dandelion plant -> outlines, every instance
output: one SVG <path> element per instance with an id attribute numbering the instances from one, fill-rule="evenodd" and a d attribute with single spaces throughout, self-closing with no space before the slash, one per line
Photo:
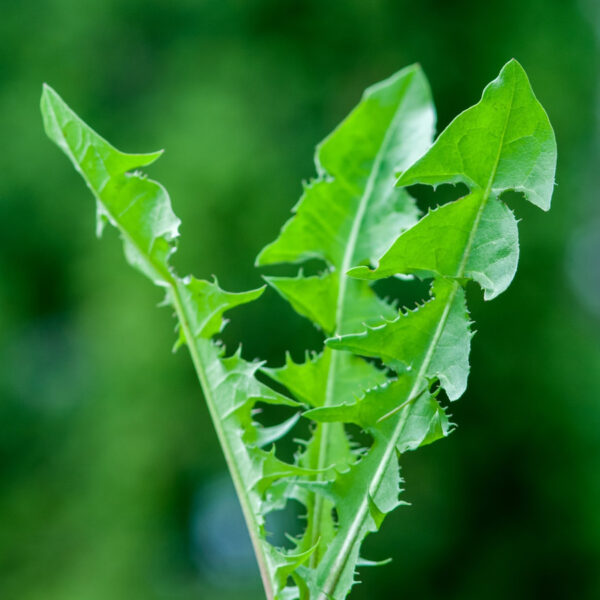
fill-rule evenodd
<path id="1" fill-rule="evenodd" d="M 69 157 L 96 198 L 98 234 L 107 223 L 119 229 L 127 261 L 165 291 L 165 303 L 173 308 L 179 325 L 176 346 L 187 346 L 244 514 L 268 600 L 342 600 L 350 594 L 360 567 L 370 563 L 360 554 L 364 537 L 380 528 L 386 515 L 402 504 L 400 464 L 402 454 L 447 436 L 453 428 L 447 413 L 448 404 L 460 398 L 467 386 L 472 328 L 466 301 L 466 287 L 473 280 L 489 301 L 508 288 L 516 272 L 519 251 L 517 221 L 502 194 L 512 190 L 543 210 L 549 210 L 554 183 L 556 148 L 553 130 L 521 66 L 512 59 L 485 89 L 480 102 L 458 115 L 434 141 L 435 112 L 428 83 L 419 66 L 411 66 L 369 88 L 347 118 L 316 148 L 316 177 L 305 185 L 302 196 L 277 238 L 262 250 L 256 260 L 268 285 L 323 332 L 323 350 L 296 364 L 288 354 L 279 368 L 243 358 L 239 350 L 229 354 L 218 340 L 228 309 L 260 299 L 265 287 L 241 293 L 226 292 L 215 282 L 179 276 L 170 264 L 179 224 L 166 189 L 140 172 L 162 154 L 122 154 L 85 124 L 48 85 L 43 88 L 42 110 L 46 132 Z M 275 547 L 268 539 L 264 518 L 293 499 L 304 505 L 304 529 L 288 549 Z M 379 296 L 372 282 L 389 277 L 402 281 L 416 278 L 429 283 L 427 294 L 416 305 L 406 308 Z M 465 184 L 467 195 L 423 213 L 407 188 L 416 184 L 430 185 Z M 276 455 L 275 442 L 290 433 L 300 418 L 310 421 L 309 437 L 303 441 L 294 459 L 286 463 Z M 280 424 L 266 428 L 256 421 L 254 408 L 271 404 L 290 406 L 294 414 Z M 269 266 L 281 262 L 299 266 L 295 278 L 268 275 Z M 301 264 L 316 260 L 321 266 L 318 275 L 305 275 Z M 359 427 L 368 443 L 360 446 L 351 436 Z"/>

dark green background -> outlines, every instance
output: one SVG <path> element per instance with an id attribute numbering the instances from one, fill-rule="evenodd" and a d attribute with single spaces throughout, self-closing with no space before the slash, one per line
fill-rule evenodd
<path id="1" fill-rule="evenodd" d="M 204 278 L 215 272 L 226 289 L 241 290 L 261 283 L 252 259 L 263 245 L 273 239 L 299 195 L 301 179 L 313 176 L 312 149 L 348 112 L 366 86 L 417 60 L 431 80 L 441 128 L 459 111 L 476 102 L 483 87 L 513 55 L 523 64 L 556 130 L 560 155 L 553 211 L 546 215 L 517 199 L 511 202 L 521 219 L 521 266 L 511 289 L 485 306 L 473 288 L 469 299 L 479 332 L 474 339 L 469 393 L 451 409 L 459 428 L 450 438 L 405 458 L 406 499 L 414 504 L 396 511 L 365 547 L 369 559 L 394 558 L 392 566 L 364 571 L 353 599 L 600 599 L 600 238 L 598 125 L 599 17 L 595 0 L 410 1 L 372 0 L 214 0 L 43 0 L 3 3 L 0 24 L 0 470 L 0 598 L 8 600 L 219 600 L 260 598 L 259 583 L 237 505 L 223 472 L 224 464 L 185 351 L 171 355 L 174 324 L 167 310 L 155 308 L 161 294 L 125 264 L 115 234 L 94 240 L 94 201 L 63 155 L 43 136 L 38 107 L 42 81 L 48 81 L 95 128 L 125 151 L 168 150 L 149 174 L 167 185 L 183 225 L 177 268 Z M 296 357 L 319 341 L 317 332 L 269 291 L 261 301 L 234 313 L 224 336 L 230 348 L 243 339 L 245 353 L 280 365 L 284 349 L 291 348 Z"/>

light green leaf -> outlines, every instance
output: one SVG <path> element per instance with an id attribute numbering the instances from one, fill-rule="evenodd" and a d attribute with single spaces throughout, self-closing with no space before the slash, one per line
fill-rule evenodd
<path id="1" fill-rule="evenodd" d="M 333 352 L 326 348 L 323 353 L 311 357 L 307 356 L 304 363 L 295 363 L 290 355 L 286 355 L 286 361 L 283 367 L 261 369 L 273 379 L 284 386 L 298 399 L 308 405 L 315 407 L 324 406 L 326 401 L 326 391 L 328 378 Z M 336 353 L 337 362 L 336 395 L 345 398 L 358 398 L 367 390 L 385 383 L 387 378 L 384 372 L 378 369 L 374 365 L 348 353 Z"/>
<path id="2" fill-rule="evenodd" d="M 261 446 L 272 443 L 289 430 L 297 419 L 297 415 L 272 428 L 263 428 L 251 418 L 256 402 L 297 407 L 297 402 L 275 392 L 254 377 L 262 363 L 249 363 L 242 358 L 239 352 L 229 357 L 210 338 L 223 328 L 223 313 L 237 306 L 254 300 L 262 294 L 263 288 L 237 294 L 223 291 L 216 282 L 201 281 L 190 276 L 183 278 L 177 276 L 169 264 L 169 257 L 175 249 L 174 241 L 178 234 L 179 221 L 173 212 L 168 194 L 162 186 L 134 169 L 149 165 L 162 154 L 125 154 L 115 149 L 83 122 L 50 87 L 44 86 L 41 107 L 47 134 L 65 152 L 84 179 L 96 198 L 99 230 L 106 221 L 120 231 L 128 261 L 166 291 L 166 303 L 174 307 L 179 321 L 180 343 L 186 343 L 197 371 L 207 404 L 239 497 L 257 557 L 268 599 L 290 598 L 290 590 L 286 588 L 287 574 L 310 556 L 310 550 L 298 556 L 274 549 L 266 540 L 264 517 L 270 507 L 268 493 L 274 482 L 315 477 L 313 469 L 279 460 L 272 451 L 264 451 Z"/>
<path id="3" fill-rule="evenodd" d="M 304 286 L 294 278 L 286 284 L 279 278 L 269 280 L 302 314 L 314 319 L 328 333 L 344 333 L 358 330 L 365 320 L 389 316 L 390 310 L 367 286 L 348 282 L 347 277 L 341 277 L 352 265 L 376 258 L 404 230 L 414 224 L 418 215 L 414 200 L 403 190 L 392 187 L 397 169 L 407 166 L 428 148 L 433 133 L 434 113 L 428 85 L 419 67 L 414 66 L 403 70 L 392 77 L 368 89 L 359 104 L 337 129 L 318 146 L 315 159 L 319 178 L 306 186 L 302 198 L 294 210 L 295 216 L 285 224 L 278 239 L 263 249 L 257 258 L 258 266 L 284 262 L 297 263 L 317 258 L 328 264 L 333 273 L 321 278 L 298 278 L 308 280 Z M 363 307 L 370 305 L 369 315 L 359 320 L 353 308 L 359 301 Z"/>
<path id="4" fill-rule="evenodd" d="M 417 275 L 422 278 L 439 276 L 468 278 L 477 281 L 484 290 L 486 300 L 493 299 L 510 285 L 516 271 L 519 252 L 517 222 L 511 210 L 500 200 L 490 199 L 479 216 L 481 205 L 481 192 L 477 191 L 458 201 L 449 203 L 430 212 L 416 225 L 401 235 L 380 261 L 377 270 L 371 271 L 365 265 L 349 270 L 350 276 L 368 279 L 378 279 L 400 273 Z M 475 232 L 462 273 L 461 266 L 464 253 L 469 244 L 472 230 Z"/>
<path id="5" fill-rule="evenodd" d="M 297 313 L 308 318 L 325 332 L 332 333 L 335 329 L 336 323 L 335 318 L 339 279 L 334 272 L 329 271 L 319 276 L 304 277 L 301 270 L 296 277 L 264 277 L 265 281 L 285 299 L 289 302 Z"/>
<path id="6" fill-rule="evenodd" d="M 409 67 L 366 91 L 356 109 L 318 146 L 315 159 L 318 177 L 307 185 L 291 219 L 284 226 L 278 238 L 259 254 L 256 264 L 322 262 L 323 272 L 318 276 L 265 277 L 269 285 L 328 336 L 323 351 L 296 364 L 288 354 L 284 366 L 272 369 L 243 359 L 239 350 L 230 356 L 211 338 L 223 330 L 225 312 L 261 296 L 263 288 L 235 294 L 222 290 L 217 283 L 177 276 L 169 263 L 179 225 L 165 188 L 134 169 L 150 165 L 161 154 L 125 154 L 115 149 L 80 120 L 50 87 L 43 88 L 42 109 L 47 133 L 67 154 L 96 197 L 99 233 L 106 222 L 119 229 L 128 261 L 166 291 L 166 303 L 174 307 L 179 323 L 179 345 L 187 344 L 240 500 L 259 564 L 268 600 L 345 600 L 356 580 L 357 568 L 371 563 L 360 558 L 361 545 L 367 535 L 378 530 L 388 513 L 401 505 L 400 456 L 449 435 L 453 428 L 441 403 L 459 398 L 467 386 L 471 332 L 464 287 L 469 280 L 477 281 L 488 300 L 503 292 L 513 279 L 519 257 L 516 218 L 500 196 L 510 189 L 547 211 L 554 183 L 556 149 L 553 131 L 519 64 L 511 60 L 485 89 L 480 102 L 457 117 L 431 146 L 435 116 L 427 81 L 418 66 Z M 265 517 L 270 511 L 283 509 L 290 498 L 301 502 L 306 508 L 306 528 L 289 551 L 273 547 L 266 538 Z M 376 294 L 369 281 L 391 276 L 433 278 L 429 295 L 412 310 L 400 311 Z M 464 183 L 470 188 L 466 197 L 430 211 L 423 219 L 405 187 L 417 183 L 434 185 Z M 275 442 L 292 431 L 303 409 L 312 426 L 293 464 L 277 457 Z M 280 404 L 288 413 L 281 422 L 266 428 L 256 421 L 257 405 Z M 362 428 L 373 442 L 363 448 L 351 438 L 349 425 Z M 287 391 L 279 393 L 255 376 L 259 370 Z"/>
<path id="7" fill-rule="evenodd" d="M 189 326 L 195 338 L 199 336 L 209 338 L 221 331 L 224 325 L 223 313 L 237 306 L 253 301 L 262 295 L 264 287 L 246 292 L 238 293 L 226 292 L 219 287 L 216 281 L 214 283 L 202 280 L 190 276 L 184 279 L 176 281 L 177 291 L 183 303 L 191 308 L 188 316 L 190 321 Z M 167 292 L 167 301 L 172 305 L 175 301 L 175 297 L 171 288 Z"/>
<path id="8" fill-rule="evenodd" d="M 458 116 L 438 138 L 430 150 L 399 177 L 398 185 L 455 183 L 463 182 L 473 190 L 467 197 L 433 211 L 397 239 L 378 262 L 374 271 L 362 266 L 351 270 L 350 275 L 363 279 L 379 279 L 398 273 L 473 279 L 485 290 L 485 299 L 492 299 L 507 288 L 514 276 L 518 260 L 518 237 L 516 221 L 510 210 L 498 197 L 507 190 L 521 191 L 528 200 L 546 210 L 550 207 L 556 163 L 556 147 L 554 134 L 544 110 L 535 97 L 522 67 L 513 59 L 502 70 L 498 78 L 487 86 L 479 103 Z"/>
<path id="9" fill-rule="evenodd" d="M 126 154 L 118 151 L 86 125 L 78 117 L 49 86 L 45 85 L 42 96 L 41 106 L 46 132 L 50 138 L 58 144 L 84 178 L 97 200 L 98 231 L 102 230 L 103 222 L 107 220 L 121 231 L 126 255 L 131 264 L 141 270 L 157 284 L 168 285 L 171 281 L 168 265 L 168 257 L 174 251 L 173 241 L 178 235 L 179 220 L 173 213 L 168 193 L 159 183 L 149 180 L 134 170 L 149 165 L 161 156 L 162 151 L 148 154 Z"/>
<path id="10" fill-rule="evenodd" d="M 436 184 L 463 182 L 472 189 L 479 189 L 486 196 L 498 197 L 503 191 L 512 190 L 522 192 L 527 199 L 544 210 L 549 210 L 553 190 L 556 161 L 556 145 L 554 133 L 546 113 L 534 95 L 525 71 L 514 58 L 504 66 L 498 77 L 487 86 L 479 103 L 457 116 L 439 137 L 429 152 L 403 173 L 398 181 L 398 185 L 405 186 L 417 183 Z"/>
<path id="11" fill-rule="evenodd" d="M 350 351 L 359 355 L 380 358 L 386 364 L 398 372 L 410 371 L 423 381 L 438 378 L 452 401 L 460 397 L 466 388 L 469 369 L 468 356 L 471 336 L 464 292 L 461 288 L 444 279 L 437 279 L 433 289 L 433 299 L 414 311 L 399 315 L 395 320 L 373 328 L 368 328 L 365 332 L 327 340 L 327 345 L 332 348 Z"/>
<path id="12" fill-rule="evenodd" d="M 304 414 L 320 423 L 355 423 L 370 433 L 375 441 L 361 459 L 321 491 L 334 502 L 339 515 L 337 532 L 314 571 L 304 574 L 315 599 L 344 599 L 352 585 L 361 541 L 368 533 L 377 530 L 386 514 L 399 504 L 396 454 L 414 449 L 448 435 L 451 430 L 448 418 L 430 389 L 438 383 L 452 401 L 463 395 L 469 374 L 470 327 L 463 286 L 469 278 L 479 282 L 489 300 L 503 291 L 512 281 L 518 260 L 518 237 L 515 217 L 498 196 L 509 188 L 523 193 L 530 201 L 547 210 L 553 186 L 556 155 L 554 136 L 546 115 L 535 98 L 522 68 L 512 60 L 485 90 L 481 102 L 455 119 L 424 156 L 403 171 L 397 185 L 465 183 L 472 189 L 468 197 L 434 210 L 400 235 L 379 260 L 369 260 L 378 266 L 372 271 L 359 259 L 347 274 L 365 280 L 400 275 L 434 278 L 431 297 L 422 306 L 354 333 L 341 333 L 327 340 L 327 347 L 379 359 L 398 373 L 397 380 L 367 391 L 362 397 L 313 408 Z"/>
<path id="13" fill-rule="evenodd" d="M 319 177 L 305 186 L 304 194 L 294 210 L 295 216 L 286 223 L 277 239 L 258 255 L 257 265 L 266 265 L 281 262 L 298 263 L 317 258 L 325 263 L 328 271 L 319 277 L 304 277 L 301 271 L 296 278 L 268 277 L 267 281 L 300 314 L 309 318 L 328 335 L 363 331 L 366 323 L 372 324 L 395 318 L 398 311 L 376 295 L 367 282 L 350 279 L 344 274 L 352 265 L 374 259 L 403 231 L 416 222 L 418 211 L 414 201 L 404 190 L 393 188 L 397 169 L 406 167 L 429 148 L 433 133 L 434 111 L 427 82 L 419 67 L 413 66 L 368 89 L 356 108 L 317 148 L 315 160 Z M 298 366 L 287 364 L 285 370 L 278 373 L 279 379 L 298 398 L 312 406 L 333 406 L 360 396 L 368 387 L 381 382 L 384 376 L 367 363 L 348 354 L 326 350 L 319 359 Z M 317 424 L 300 462 L 315 469 L 330 469 L 319 478 L 323 482 L 331 476 L 331 466 L 340 471 L 347 469 L 356 459 L 341 423 Z M 301 548 L 317 546 L 307 565 L 314 569 L 336 533 L 331 500 L 314 493 L 307 496 L 307 529 L 300 543 Z"/>

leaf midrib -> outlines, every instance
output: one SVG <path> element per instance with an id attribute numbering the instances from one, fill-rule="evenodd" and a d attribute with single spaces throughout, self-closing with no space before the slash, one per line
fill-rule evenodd
<path id="1" fill-rule="evenodd" d="M 373 162 L 373 166 L 363 193 L 360 199 L 359 206 L 353 221 L 349 239 L 345 249 L 340 269 L 338 274 L 339 282 L 335 313 L 336 323 L 334 335 L 339 335 L 343 324 L 344 310 L 348 278 L 346 273 L 352 265 L 358 239 L 366 211 L 372 197 L 376 182 L 380 172 L 383 159 L 387 151 L 403 107 L 406 101 L 405 94 L 395 111 Z M 318 428 L 319 434 L 317 457 L 317 469 L 322 471 L 328 466 L 332 424 L 324 423 Z M 337 372 L 339 351 L 332 351 L 328 371 L 324 406 L 330 406 L 333 401 L 334 388 Z M 312 528 L 311 546 L 315 546 L 318 542 L 324 518 L 323 510 L 325 501 L 319 493 L 314 496 L 313 516 L 317 519 Z M 310 559 L 310 565 L 314 568 L 318 564 L 320 557 L 317 548 Z M 405 90 L 409 87 L 415 72 L 405 84 Z M 345 183 L 343 176 L 340 180 Z"/>

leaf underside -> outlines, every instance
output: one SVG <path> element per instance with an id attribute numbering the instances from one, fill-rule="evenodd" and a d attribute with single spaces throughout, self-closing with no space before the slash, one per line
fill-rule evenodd
<path id="1" fill-rule="evenodd" d="M 464 288 L 469 280 L 477 282 L 488 300 L 505 291 L 515 275 L 518 259 L 518 231 L 515 217 L 500 196 L 511 189 L 542 209 L 548 211 L 554 182 L 556 147 L 553 130 L 520 65 L 512 59 L 486 88 L 479 103 L 460 114 L 434 141 L 435 113 L 427 80 L 418 65 L 409 67 L 367 90 L 356 108 L 316 149 L 317 178 L 309 182 L 278 238 L 262 250 L 255 263 L 259 266 L 320 260 L 322 271 L 319 275 L 288 277 L 265 276 L 266 283 L 323 332 L 324 349 L 296 364 L 288 355 L 282 368 L 244 360 L 239 351 L 230 356 L 212 339 L 222 331 L 224 312 L 260 297 L 263 288 L 233 295 L 212 282 L 177 276 L 169 263 L 180 226 L 165 188 L 135 170 L 150 165 L 161 153 L 133 155 L 119 152 L 81 121 L 50 87 L 43 88 L 42 109 L 46 131 L 73 162 L 96 198 L 99 233 L 107 222 L 120 231 L 127 260 L 166 292 L 166 302 L 174 308 L 179 322 L 179 343 L 188 346 L 247 521 L 268 600 L 343 600 L 356 581 L 358 567 L 376 564 L 360 556 L 361 543 L 401 501 L 400 456 L 448 435 L 453 428 L 442 404 L 458 399 L 467 388 L 471 329 Z M 274 547 L 267 540 L 264 517 L 272 510 L 283 508 L 290 498 L 304 504 L 307 526 L 289 551 Z M 429 295 L 413 308 L 401 310 L 375 293 L 371 282 L 396 275 L 431 280 Z M 418 183 L 432 185 L 466 183 L 469 195 L 422 215 L 406 187 Z M 293 427 L 300 411 L 313 423 L 310 435 L 292 464 L 277 459 L 272 444 Z M 256 403 L 288 405 L 295 413 L 279 425 L 265 429 L 252 419 Z M 361 448 L 349 435 L 349 424 L 365 430 L 372 442 Z M 259 370 L 290 392 L 283 396 L 255 378 Z"/>

